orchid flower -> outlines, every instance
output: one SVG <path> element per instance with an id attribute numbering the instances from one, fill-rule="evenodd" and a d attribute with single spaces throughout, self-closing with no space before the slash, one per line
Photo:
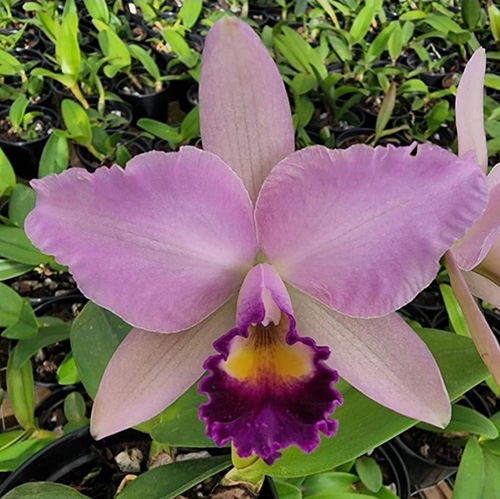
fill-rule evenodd
<path id="1" fill-rule="evenodd" d="M 471 154 L 460 158 L 435 146 L 373 148 L 361 145 L 333 151 L 319 145 L 294 152 L 294 133 L 287 94 L 276 65 L 250 26 L 227 16 L 216 23 L 206 38 L 200 81 L 200 122 L 204 151 L 187 146 L 174 153 L 150 152 L 134 157 L 125 167 L 100 168 L 92 174 L 77 168 L 31 182 L 37 193 L 36 206 L 26 221 L 26 232 L 36 245 L 70 268 L 84 295 L 122 318 L 134 327 L 118 347 L 104 373 L 94 405 L 91 424 L 94 437 L 101 438 L 152 418 L 172 403 L 208 370 L 198 388 L 209 397 L 199 410 L 208 435 L 220 446 L 231 441 L 240 457 L 258 456 L 270 464 L 280 455 L 279 450 L 292 444 L 309 453 L 318 445 L 321 434 L 332 436 L 338 423 L 328 417 L 342 399 L 334 386 L 339 374 L 360 391 L 395 412 L 442 427 L 450 420 L 450 402 L 434 357 L 416 334 L 395 312 L 435 278 L 441 257 L 485 209 L 486 183 Z"/>
<path id="2" fill-rule="evenodd" d="M 463 237 L 446 256 L 446 265 L 448 269 L 452 288 L 469 326 L 470 332 L 477 349 L 494 380 L 500 387 L 500 348 L 495 337 L 473 298 L 472 294 L 500 308 L 500 164 L 494 167 L 487 177 L 488 195 L 487 207 L 483 214 L 466 233 Z M 484 77 L 486 65 L 486 56 L 483 48 L 478 48 L 468 63 L 459 84 L 456 99 L 456 122 L 458 138 L 459 155 L 463 156 L 473 151 L 476 155 L 477 161 L 482 171 L 487 172 L 488 160 L 486 138 L 484 129 L 483 108 Z"/>

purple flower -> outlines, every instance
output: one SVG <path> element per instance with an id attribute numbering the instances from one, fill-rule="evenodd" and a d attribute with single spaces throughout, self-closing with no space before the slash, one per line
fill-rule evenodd
<path id="1" fill-rule="evenodd" d="M 478 308 L 471 293 L 500 308 L 500 167 L 496 164 L 487 177 L 488 192 L 486 209 L 480 217 L 446 256 L 446 264 L 449 272 L 452 288 L 467 321 L 472 338 L 485 364 L 496 382 L 500 387 L 500 346 L 481 312 Z M 486 55 L 483 48 L 479 48 L 474 53 L 467 65 L 458 88 L 456 102 L 456 122 L 458 138 L 459 156 L 473 151 L 476 155 L 477 161 L 482 171 L 487 172 L 488 157 L 483 115 L 483 89 L 486 64 Z"/>
<path id="2" fill-rule="evenodd" d="M 470 153 L 462 158 L 430 145 L 396 148 L 359 146 L 333 151 L 317 145 L 294 153 L 294 134 L 287 94 L 275 64 L 255 33 L 245 23 L 226 16 L 212 28 L 206 40 L 200 83 L 200 117 L 204 151 L 187 146 L 176 153 L 151 152 L 133 158 L 124 170 L 116 166 L 98 169 L 93 175 L 77 168 L 33 182 L 38 201 L 25 226 L 32 242 L 70 268 L 83 294 L 135 326 L 112 357 L 101 382 L 92 414 L 92 432 L 98 439 L 151 418 L 173 402 L 208 370 L 199 387 L 209 400 L 199 409 L 208 433 L 219 445 L 231 440 L 241 457 L 255 454 L 272 464 L 283 447 L 293 444 L 308 452 L 316 448 L 320 434 L 334 435 L 337 423 L 328 417 L 342 397 L 333 387 L 338 373 L 364 394 L 402 414 L 443 427 L 450 419 L 450 404 L 438 367 L 427 347 L 395 312 L 435 278 L 440 258 L 479 216 L 485 205 L 485 179 Z"/>

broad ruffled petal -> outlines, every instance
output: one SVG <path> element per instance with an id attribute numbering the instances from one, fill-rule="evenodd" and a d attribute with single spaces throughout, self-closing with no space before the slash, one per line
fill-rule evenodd
<path id="1" fill-rule="evenodd" d="M 251 202 L 239 178 L 215 155 L 190 147 L 175 153 L 151 152 L 135 157 L 124 170 L 117 166 L 99 169 L 93 174 L 75 168 L 31 183 L 37 192 L 37 203 L 26 222 L 26 231 L 32 242 L 46 253 L 54 255 L 58 262 L 68 265 L 83 293 L 98 304 L 114 312 L 136 328 L 160 332 L 171 332 L 186 329 L 199 322 L 223 304 L 236 291 L 253 262 L 256 246 Z"/>
<path id="2" fill-rule="evenodd" d="M 461 269 L 470 270 L 477 266 L 486 256 L 492 247 L 500 232 L 500 163 L 492 169 L 487 178 L 488 192 L 488 199 L 487 208 L 481 216 L 466 233 L 465 235 L 452 250 L 453 256 L 457 264 Z"/>
<path id="3" fill-rule="evenodd" d="M 262 249 L 272 264 L 289 283 L 337 311 L 350 316 L 371 317 L 381 316 L 400 308 L 431 282 L 438 270 L 440 257 L 472 224 L 484 209 L 486 201 L 486 185 L 484 176 L 470 155 L 460 158 L 436 146 L 420 145 L 416 155 L 412 155 L 413 147 L 395 148 L 391 146 L 372 148 L 360 145 L 344 150 L 330 150 L 320 146 L 311 147 L 294 153 L 275 167 L 264 184 L 256 205 L 257 236 Z"/>
<path id="4" fill-rule="evenodd" d="M 486 138 L 484 128 L 483 107 L 484 77 L 486 66 L 486 56 L 484 48 L 479 48 L 475 52 L 467 64 L 458 87 L 456 99 L 456 121 L 458 140 L 459 155 L 461 156 L 470 151 L 475 151 L 477 162 L 485 173 L 487 170 L 488 155 L 487 153 Z"/>
<path id="5" fill-rule="evenodd" d="M 489 279 L 473 271 L 468 272 L 466 271 L 462 271 L 463 277 L 469 289 L 473 295 L 493 305 L 500 310 L 500 287 Z"/>
<path id="6" fill-rule="evenodd" d="M 449 274 L 451 286 L 455 297 L 459 303 L 468 325 L 470 333 L 477 350 L 488 370 L 493 377 L 498 386 L 500 383 L 500 347 L 483 314 L 478 307 L 463 277 L 461 272 L 451 254 L 447 253 L 445 261 Z"/>
<path id="7" fill-rule="evenodd" d="M 213 341 L 234 324 L 236 299 L 231 299 L 228 303 L 198 325 L 189 330 L 171 334 L 162 334 L 133 329 L 119 346 L 109 363 L 104 374 L 94 403 L 91 421 L 92 434 L 99 439 L 135 425 L 152 418 L 172 403 L 200 378 L 203 373 L 203 363 L 211 353 Z"/>
<path id="8" fill-rule="evenodd" d="M 200 84 L 200 120 L 203 148 L 218 155 L 240 175 L 252 199 L 256 199 L 260 186 L 272 167 L 294 150 L 294 134 L 289 103 L 282 79 L 274 62 L 259 38 L 247 24 L 234 18 L 226 17 L 216 23 L 207 36 L 202 61 Z"/>
<path id="9" fill-rule="evenodd" d="M 337 372 L 323 364 L 330 354 L 328 348 L 318 347 L 312 339 L 300 337 L 296 328 L 288 293 L 276 272 L 266 263 L 253 268 L 246 277 L 239 295 L 236 327 L 221 338 L 214 345 L 219 354 L 209 358 L 204 366 L 211 373 L 199 383 L 200 392 L 208 395 L 209 401 L 200 407 L 200 417 L 206 423 L 207 433 L 219 446 L 232 441 L 240 457 L 248 457 L 255 454 L 271 465 L 280 455 L 279 450 L 294 444 L 306 452 L 314 450 L 320 442 L 319 432 L 331 437 L 337 431 L 337 422 L 328 417 L 341 401 L 341 396 L 332 385 L 338 380 Z"/>
<path id="10" fill-rule="evenodd" d="M 327 363 L 336 369 L 343 378 L 360 391 L 377 402 L 403 415 L 441 427 L 446 427 L 452 413 L 446 389 L 437 365 L 429 350 L 414 331 L 395 313 L 376 319 L 354 319 L 337 313 L 299 291 L 290 289 L 290 294 L 294 307 L 298 330 L 305 330 L 320 343 L 329 345 L 332 353 Z"/>

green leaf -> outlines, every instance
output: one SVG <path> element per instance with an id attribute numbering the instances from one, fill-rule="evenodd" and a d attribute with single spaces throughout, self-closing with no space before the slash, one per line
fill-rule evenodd
<path id="1" fill-rule="evenodd" d="M 83 107 L 76 102 L 70 99 L 64 99 L 61 104 L 61 111 L 64 123 L 72 139 L 84 145 L 90 145 L 92 140 L 92 135 L 91 124 L 88 115 Z"/>
<path id="2" fill-rule="evenodd" d="M 487 73 L 485 76 L 484 83 L 485 87 L 500 91 L 500 76 L 496 74 Z"/>
<path id="3" fill-rule="evenodd" d="M 498 438 L 498 430 L 494 424 L 487 418 L 473 409 L 456 404 L 452 408 L 452 416 L 450 424 L 445 429 L 446 432 L 468 433 L 492 439 Z"/>
<path id="4" fill-rule="evenodd" d="M 273 480 L 274 485 L 278 494 L 279 499 L 302 499 L 303 495 L 300 489 L 294 485 L 278 480 Z"/>
<path id="5" fill-rule="evenodd" d="M 310 454 L 305 454 L 295 448 L 284 449 L 282 458 L 274 465 L 270 467 L 261 462 L 254 464 L 256 470 L 272 476 L 296 477 L 325 471 L 356 458 L 406 430 L 416 422 L 397 414 L 367 398 L 344 382 L 337 385 L 344 398 L 344 404 L 336 409 L 334 416 L 339 422 L 339 430 L 335 438 L 323 438 L 317 450 Z M 417 333 L 429 347 L 439 366 L 451 398 L 455 399 L 487 377 L 487 372 L 473 344 L 471 339 L 459 336 L 453 333 L 429 329 L 419 329 Z M 363 435 L 363 438 L 353 439 L 352 435 Z"/>
<path id="6" fill-rule="evenodd" d="M 82 382 L 88 394 L 93 398 L 97 392 L 101 377 L 112 355 L 120 343 L 132 328 L 116 316 L 90 302 L 85 305 L 80 315 L 75 320 L 71 328 L 71 347 Z"/>
<path id="7" fill-rule="evenodd" d="M 50 435 L 50 432 L 45 432 L 46 438 L 30 438 L 32 439 L 17 442 L 10 446 L 0 451 L 0 472 L 10 471 L 14 471 L 22 465 L 26 461 L 45 447 L 54 441 L 58 437 L 54 434 Z M 8 494 L 2 497 L 7 497 L 10 495 Z M 40 497 L 38 494 L 37 499 Z"/>
<path id="8" fill-rule="evenodd" d="M 13 128 L 17 130 L 21 127 L 26 110 L 29 104 L 28 98 L 23 94 L 19 94 L 10 107 L 9 114 L 9 119 L 11 123 Z"/>
<path id="9" fill-rule="evenodd" d="M 150 421 L 151 428 L 144 430 L 149 430 L 154 440 L 170 446 L 189 447 L 215 447 L 214 442 L 205 435 L 204 426 L 198 419 L 198 408 L 200 404 L 206 402 L 206 397 L 197 392 L 197 382 L 186 392 L 156 418 Z"/>
<path id="10" fill-rule="evenodd" d="M 16 262 L 23 263 L 29 265 L 38 265 L 44 263 L 49 263 L 51 259 L 49 256 L 43 254 L 36 248 L 33 245 L 26 235 L 23 229 L 15 227 L 4 226 L 0 226 L 0 256 Z"/>
<path id="11" fill-rule="evenodd" d="M 12 288 L 0 282 L 0 327 L 7 327 L 17 322 L 23 305 L 23 300 Z"/>
<path id="12" fill-rule="evenodd" d="M 192 139 L 200 136 L 199 111 L 199 107 L 195 106 L 184 118 L 181 124 L 180 132 L 184 142 L 187 142 Z"/>
<path id="13" fill-rule="evenodd" d="M 93 22 L 99 31 L 98 39 L 101 50 L 106 57 L 106 60 L 109 61 L 105 69 L 107 76 L 111 78 L 115 76 L 117 72 L 128 70 L 132 63 L 131 56 L 126 44 L 120 39 L 118 35 L 105 24 L 94 18 Z"/>
<path id="14" fill-rule="evenodd" d="M 170 143 L 178 144 L 182 141 L 182 137 L 180 133 L 175 128 L 171 126 L 156 120 L 147 118 L 142 118 L 137 121 L 137 126 L 157 137 Z"/>
<path id="15" fill-rule="evenodd" d="M 386 50 L 390 38 L 395 28 L 395 24 L 391 23 L 383 29 L 378 34 L 370 45 L 367 54 L 371 60 L 375 60 L 379 58 L 382 53 Z"/>
<path id="16" fill-rule="evenodd" d="M 85 401 L 82 395 L 79 392 L 75 391 L 67 395 L 64 401 L 64 414 L 68 421 L 73 421 L 71 422 L 79 421 L 86 418 L 86 408 Z"/>
<path id="17" fill-rule="evenodd" d="M 17 321 L 2 332 L 1 336 L 7 338 L 11 339 L 24 340 L 31 339 L 37 336 L 38 330 L 38 325 L 36 317 L 28 299 L 23 299 L 18 321 Z"/>
<path id="18" fill-rule="evenodd" d="M 106 0 L 84 0 L 84 4 L 92 19 L 97 19 L 101 21 L 106 24 L 110 23 L 109 22 L 109 11 L 107 5 Z"/>
<path id="19" fill-rule="evenodd" d="M 183 2 L 180 10 L 178 15 L 182 22 L 182 24 L 188 28 L 192 28 L 196 23 L 201 13 L 203 4 L 203 0 L 192 0 Z"/>
<path id="20" fill-rule="evenodd" d="M 488 9 L 487 7 L 490 25 L 491 32 L 495 41 L 500 42 L 500 11 L 492 2 L 488 2 Z"/>
<path id="21" fill-rule="evenodd" d="M 34 409 L 34 389 L 32 367 L 30 362 L 27 362 L 19 369 L 14 366 L 12 357 L 10 355 L 7 366 L 7 390 L 10 403 L 17 421 L 24 430 L 35 428 Z"/>
<path id="22" fill-rule="evenodd" d="M 428 93 L 428 88 L 426 84 L 422 80 L 416 79 L 411 79 L 404 82 L 398 89 L 398 93 L 402 94 L 405 93 L 411 93 L 415 92 L 422 93 Z"/>
<path id="23" fill-rule="evenodd" d="M 58 384 L 63 385 L 74 385 L 80 382 L 80 378 L 79 374 L 73 354 L 70 352 L 64 359 L 57 371 L 57 380 Z"/>
<path id="24" fill-rule="evenodd" d="M 404 21 L 411 21 L 424 19 L 427 17 L 427 13 L 421 10 L 412 10 L 401 14 L 400 19 Z"/>
<path id="25" fill-rule="evenodd" d="M 427 127 L 427 133 L 429 134 L 434 132 L 445 122 L 448 117 L 449 113 L 449 102 L 446 100 L 442 100 L 437 103 L 434 106 L 429 112 L 426 117 Z"/>
<path id="26" fill-rule="evenodd" d="M 178 462 L 158 467 L 148 471 L 140 476 L 126 487 L 120 495 L 120 499 L 143 499 L 147 497 L 149 499 L 172 499 L 176 497 L 193 486 L 227 468 L 231 465 L 231 460 L 229 456 L 220 456 L 209 458 Z"/>
<path id="27" fill-rule="evenodd" d="M 383 479 L 381 470 L 375 459 L 367 456 L 359 457 L 355 462 L 355 468 L 358 475 L 362 483 L 372 492 L 377 493 L 381 488 Z"/>
<path id="28" fill-rule="evenodd" d="M 430 13 L 425 20 L 425 22 L 432 26 L 434 30 L 447 34 L 450 32 L 455 33 L 459 33 L 464 30 L 454 21 L 450 18 L 440 14 Z"/>
<path id="29" fill-rule="evenodd" d="M 388 43 L 388 49 L 390 57 L 394 61 L 398 59 L 401 54 L 403 47 L 403 31 L 400 23 L 395 20 L 394 29 L 390 36 Z"/>
<path id="30" fill-rule="evenodd" d="M 14 187 L 16 183 L 16 179 L 14 171 L 12 166 L 9 160 L 1 148 L 0 149 L 0 198 L 4 195 L 9 195 L 11 191 Z"/>
<path id="31" fill-rule="evenodd" d="M 24 274 L 33 269 L 33 266 L 4 259 L 0 259 L 0 281 L 2 281 L 16 277 Z"/>
<path id="32" fill-rule="evenodd" d="M 345 42 L 345 41 L 338 37 L 334 36 L 328 36 L 328 39 L 333 49 L 342 61 L 352 61 L 352 55 L 351 51 L 349 47 Z M 371 48 L 377 41 L 381 35 L 380 33 L 371 45 L 369 50 L 375 50 Z"/>
<path id="33" fill-rule="evenodd" d="M 68 12 L 63 18 L 59 26 L 55 47 L 56 49 L 56 58 L 60 65 L 62 73 L 76 78 L 79 74 L 81 58 L 78 37 L 78 16 L 76 12 Z"/>
<path id="34" fill-rule="evenodd" d="M 151 55 L 147 51 L 141 47 L 137 45 L 128 45 L 128 48 L 132 56 L 139 61 L 144 68 L 151 76 L 154 80 L 158 82 L 161 78 L 161 74 L 158 66 Z"/>
<path id="35" fill-rule="evenodd" d="M 65 170 L 66 170 L 69 165 L 69 147 L 67 139 L 63 134 L 55 132 L 50 135 L 50 136 L 42 152 L 39 164 L 38 177 L 41 178 L 54 173 L 60 173 Z"/>
<path id="36" fill-rule="evenodd" d="M 353 484 L 359 481 L 359 478 L 353 474 L 342 472 L 326 472 L 307 477 L 301 487 L 304 492 L 304 497 L 306 498 L 327 492 L 348 492 L 353 490 Z"/>
<path id="37" fill-rule="evenodd" d="M 375 12 L 375 7 L 373 1 L 368 1 L 365 5 L 360 11 L 356 17 L 350 29 L 349 33 L 353 42 L 356 43 L 362 40 L 365 36 L 369 28 L 374 16 Z"/>
<path id="38" fill-rule="evenodd" d="M 49 482 L 34 482 L 21 485 L 17 487 L 5 495 L 3 499 L 78 499 L 87 498 L 89 497 L 81 494 L 71 487 L 65 485 Z"/>
<path id="39" fill-rule="evenodd" d="M 17 184 L 12 191 L 11 196 L 9 201 L 8 212 L 9 219 L 16 225 L 22 228 L 24 225 L 24 221 L 28 213 L 34 208 L 36 197 L 34 190 L 23 184 Z"/>
<path id="40" fill-rule="evenodd" d="M 482 494 L 481 499 L 496 499 L 498 496 L 498 492 L 500 489 L 500 456 L 494 454 L 483 448 L 484 467 L 485 471 L 484 488 Z"/>
<path id="41" fill-rule="evenodd" d="M 444 301 L 447 313 L 454 331 L 460 335 L 470 337 L 470 334 L 468 326 L 461 309 L 453 294 L 453 292 L 450 285 L 444 284 L 440 284 L 440 291 Z"/>
<path id="42" fill-rule="evenodd" d="M 70 328 L 69 324 L 58 324 L 40 328 L 37 336 L 34 338 L 18 342 L 11 354 L 14 367 L 19 368 L 24 364 L 41 349 L 47 346 L 69 339 L 70 333 Z"/>
<path id="43" fill-rule="evenodd" d="M 309 74 L 303 74 L 299 73 L 295 75 L 290 84 L 290 86 L 295 94 L 302 95 L 308 93 L 316 87 L 317 82 L 315 77 Z"/>
<path id="44" fill-rule="evenodd" d="M 388 123 L 394 109 L 396 98 L 396 82 L 393 81 L 390 85 L 388 90 L 385 95 L 378 114 L 377 117 L 375 129 L 376 133 L 375 140 L 379 138 L 381 133 L 383 132 Z"/>
<path id="45" fill-rule="evenodd" d="M 48 77 L 56 81 L 69 88 L 73 86 L 77 81 L 76 75 L 58 74 L 43 68 L 36 68 L 32 70 L 31 75 L 36 76 Z"/>
<path id="46" fill-rule="evenodd" d="M 484 463 L 483 454 L 476 438 L 472 437 L 468 441 L 461 459 L 454 486 L 453 499 L 481 499 L 484 483 Z"/>

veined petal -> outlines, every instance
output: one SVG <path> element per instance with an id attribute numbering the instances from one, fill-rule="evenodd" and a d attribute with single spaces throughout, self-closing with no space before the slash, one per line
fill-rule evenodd
<path id="1" fill-rule="evenodd" d="M 297 327 L 301 330 L 306 330 L 320 342 L 331 347 L 332 354 L 327 364 L 335 367 L 343 378 L 368 397 L 398 413 L 444 428 L 450 420 L 451 408 L 447 392 L 436 362 L 425 344 L 411 328 L 395 313 L 376 319 L 355 319 L 339 314 L 297 290 L 290 288 L 290 295 L 294 305 Z"/>
<path id="2" fill-rule="evenodd" d="M 201 134 L 204 149 L 216 154 L 235 170 L 242 179 L 254 202 L 262 183 L 272 167 L 294 150 L 294 134 L 289 103 L 282 79 L 274 62 L 259 38 L 247 24 L 233 17 L 224 17 L 213 26 L 207 35 L 203 54 L 199 93 Z"/>
<path id="3" fill-rule="evenodd" d="M 371 147 L 360 145 L 344 150 L 330 150 L 320 146 L 308 147 L 289 156 L 273 169 L 263 186 L 256 205 L 257 236 L 261 247 L 271 263 L 290 284 L 314 297 L 333 309 L 346 315 L 367 318 L 385 315 L 403 306 L 431 282 L 439 268 L 439 259 L 478 217 L 484 209 L 486 201 L 486 186 L 484 176 L 470 155 L 460 158 L 436 146 L 420 145 L 415 156 L 411 155 L 414 147 Z"/>
<path id="4" fill-rule="evenodd" d="M 133 329 L 119 346 L 109 363 L 102 378 L 92 411 L 91 430 L 95 438 L 100 439 L 150 419 L 170 405 L 203 375 L 203 362 L 210 353 L 213 341 L 224 331 L 233 326 L 236 307 L 236 299 L 231 300 L 202 322 L 189 330 L 171 334 L 162 334 Z"/>
<path id="5" fill-rule="evenodd" d="M 186 329 L 199 322 L 223 304 L 236 291 L 253 262 L 256 246 L 251 202 L 239 178 L 217 156 L 187 146 L 177 153 L 150 152 L 134 157 L 124 170 L 117 166 L 99 169 L 93 174 L 77 168 L 31 182 L 37 193 L 36 207 L 28 216 L 25 227 L 29 238 L 46 253 L 54 255 L 58 262 L 68 266 L 83 293 L 98 304 L 114 312 L 134 327 L 159 332 L 171 332 Z"/>
<path id="6" fill-rule="evenodd" d="M 473 295 L 491 304 L 500 309 L 500 287 L 489 279 L 473 271 L 462 271 L 462 275 L 469 289 Z"/>
<path id="7" fill-rule="evenodd" d="M 493 244 L 488 252 L 486 256 L 477 267 L 473 271 L 485 277 L 500 287 L 500 237 L 497 236 Z"/>
<path id="8" fill-rule="evenodd" d="M 219 354 L 209 358 L 204 366 L 211 373 L 199 383 L 200 392 L 208 395 L 210 401 L 200 407 L 200 418 L 206 423 L 207 433 L 219 446 L 232 440 L 240 457 L 248 457 L 255 453 L 270 465 L 280 456 L 279 450 L 294 444 L 306 452 L 311 452 L 319 443 L 319 432 L 331 437 L 337 430 L 337 422 L 327 417 L 341 401 L 341 396 L 332 386 L 337 380 L 337 373 L 323 364 L 330 354 L 328 348 L 318 347 L 312 338 L 301 338 L 296 330 L 289 297 L 283 284 L 276 272 L 268 264 L 261 264 L 252 269 L 245 280 L 239 295 L 236 326 L 213 345 Z"/>
<path id="9" fill-rule="evenodd" d="M 473 297 L 470 292 L 459 268 L 450 253 L 447 253 L 445 259 L 450 279 L 450 283 L 454 294 L 460 306 L 469 327 L 470 333 L 477 350 L 488 370 L 497 384 L 500 385 L 500 347 L 483 314 L 479 309 Z"/>
<path id="10" fill-rule="evenodd" d="M 486 173 L 488 158 L 486 140 L 484 128 L 483 107 L 484 77 L 486 66 L 486 56 L 484 48 L 479 48 L 475 52 L 467 64 L 458 87 L 455 107 L 459 154 L 461 156 L 470 151 L 475 151 L 477 161 L 482 170 Z"/>
<path id="11" fill-rule="evenodd" d="M 460 268 L 466 270 L 471 270 L 484 260 L 494 243 L 500 233 L 500 163 L 492 169 L 487 178 L 488 194 L 488 201 L 486 209 L 481 216 L 466 233 L 464 237 L 456 244 L 452 250 L 453 257 Z"/>

